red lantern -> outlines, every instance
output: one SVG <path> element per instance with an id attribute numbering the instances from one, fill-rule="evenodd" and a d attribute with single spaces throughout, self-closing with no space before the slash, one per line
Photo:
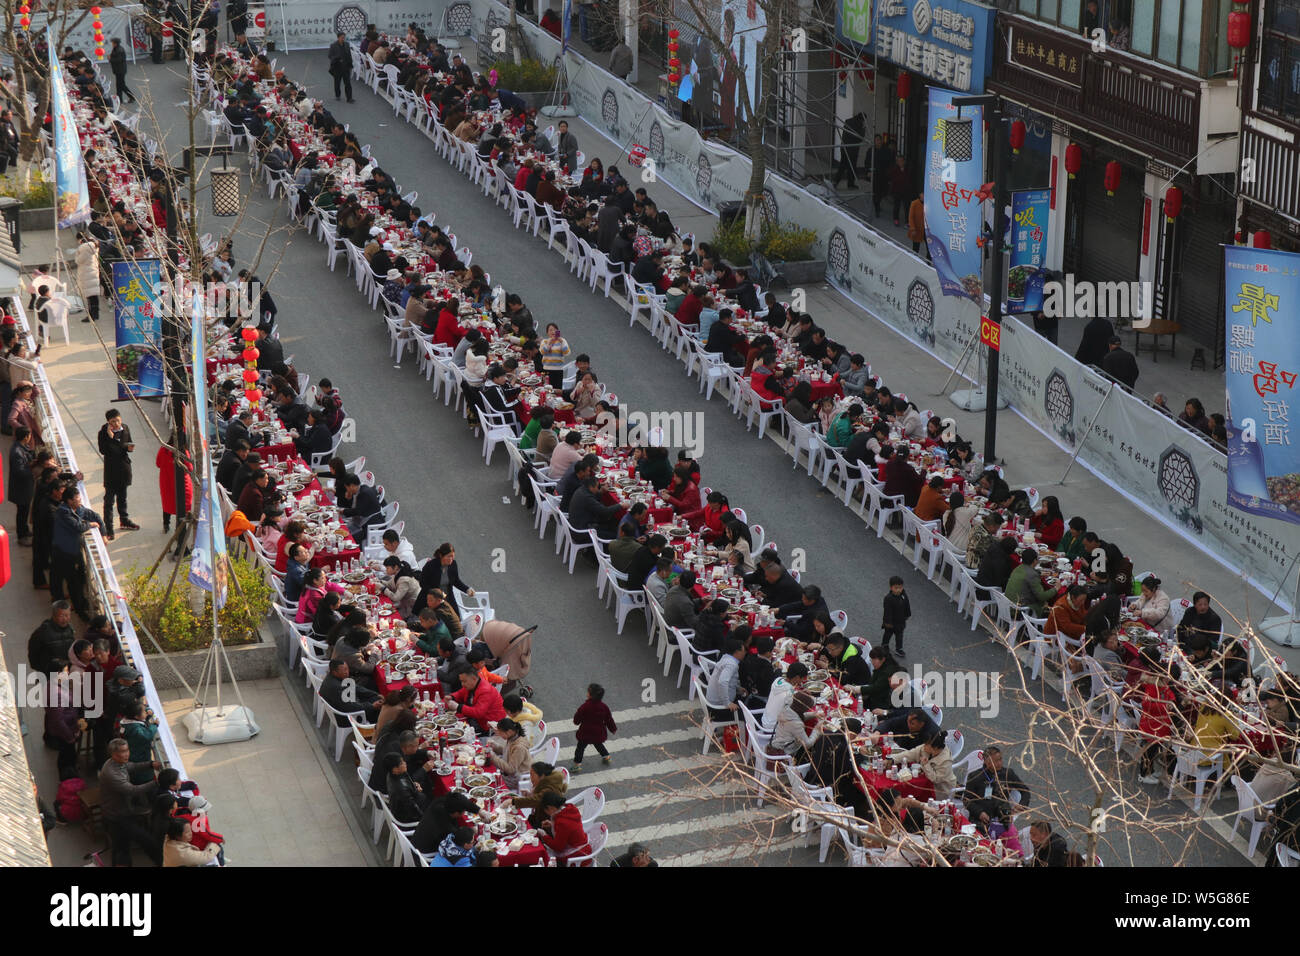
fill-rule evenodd
<path id="1" fill-rule="evenodd" d="M 1164 209 L 1166 218 L 1169 222 L 1173 222 L 1179 215 L 1182 209 L 1183 197 L 1183 193 L 1180 187 L 1172 186 L 1166 190 Z"/>
<path id="2" fill-rule="evenodd" d="M 97 47 L 95 51 L 96 57 L 99 59 L 103 59 L 105 54 L 105 50 L 101 47 Z"/>
<path id="3" fill-rule="evenodd" d="M 242 377 L 245 382 L 251 384 L 257 382 L 259 378 L 259 373 L 254 369 L 245 369 L 242 373 Z"/>
<path id="4" fill-rule="evenodd" d="M 670 84 L 677 84 L 680 80 L 679 74 L 673 73 L 669 73 L 667 79 Z"/>
<path id="5" fill-rule="evenodd" d="M 678 58 L 674 57 L 669 60 L 669 66 L 675 70 L 679 68 L 681 64 L 681 62 Z"/>
<path id="6" fill-rule="evenodd" d="M 260 351 L 256 348 L 251 346 L 242 350 L 241 357 L 247 363 L 255 363 L 260 356 Z"/>
<path id="7" fill-rule="evenodd" d="M 256 328 L 246 327 L 241 330 L 241 337 L 247 342 L 251 342 L 257 340 L 258 333 Z"/>
<path id="8" fill-rule="evenodd" d="M 24 2 L 19 8 L 20 14 L 29 14 L 31 11 L 30 6 Z"/>
<path id="9" fill-rule="evenodd" d="M 251 404 L 256 405 L 260 400 L 262 396 L 262 393 L 260 389 L 252 389 L 247 391 L 246 392 L 246 397 Z"/>
<path id="10" fill-rule="evenodd" d="M 26 16 L 20 17 L 20 25 L 26 30 L 30 25 L 30 18 Z"/>
<path id="11" fill-rule="evenodd" d="M 680 31 L 675 28 L 668 31 L 668 35 L 670 39 L 675 40 L 680 37 Z"/>
<path id="12" fill-rule="evenodd" d="M 1271 249 L 1271 237 L 1270 233 L 1264 230 L 1260 230 L 1253 233 L 1252 244 L 1254 248 Z"/>
<path id="13" fill-rule="evenodd" d="M 93 16 L 97 17 L 101 14 L 102 10 L 100 6 L 96 5 L 91 7 L 90 10 Z"/>
<path id="14" fill-rule="evenodd" d="M 1012 122 L 1010 130 L 1010 143 L 1014 154 L 1018 154 L 1023 146 L 1026 138 L 1026 124 L 1021 120 L 1018 119 Z"/>
<path id="15" fill-rule="evenodd" d="M 1122 168 L 1121 164 L 1117 161 L 1112 160 L 1106 164 L 1104 178 L 1104 185 L 1107 192 L 1108 196 L 1113 196 L 1118 188 L 1121 180 Z"/>
<path id="16" fill-rule="evenodd" d="M 1229 46 L 1234 49 L 1241 50 L 1249 46 L 1250 32 L 1250 18 L 1248 13 L 1242 11 L 1234 10 L 1228 14 L 1227 35 L 1227 41 Z"/>
<path id="17" fill-rule="evenodd" d="M 1069 179 L 1074 179 L 1081 169 L 1082 165 L 1082 149 L 1078 144 L 1072 143 L 1067 146 L 1065 153 L 1065 165 Z"/>
<path id="18" fill-rule="evenodd" d="M 899 100 L 905 100 L 910 96 L 911 82 L 911 74 L 903 71 L 899 76 L 897 82 L 897 89 Z"/>

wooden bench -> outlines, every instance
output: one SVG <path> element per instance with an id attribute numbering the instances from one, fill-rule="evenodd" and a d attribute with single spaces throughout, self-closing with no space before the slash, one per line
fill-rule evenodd
<path id="1" fill-rule="evenodd" d="M 1152 320 L 1147 328 L 1140 330 L 1134 329 L 1135 337 L 1135 355 L 1140 354 L 1142 350 L 1141 338 L 1144 334 L 1154 337 L 1150 350 L 1153 356 L 1153 363 L 1157 361 L 1157 353 L 1161 350 L 1159 346 L 1159 336 L 1166 335 L 1170 336 L 1171 344 L 1169 350 L 1172 358 L 1176 356 L 1176 336 L 1181 330 L 1180 323 L 1167 320 Z"/>

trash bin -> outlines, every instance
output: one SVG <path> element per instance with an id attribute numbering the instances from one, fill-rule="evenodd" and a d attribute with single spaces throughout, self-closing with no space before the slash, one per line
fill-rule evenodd
<path id="1" fill-rule="evenodd" d="M 4 222 L 16 251 L 21 252 L 21 202 L 13 197 L 0 197 L 0 215 L 3 215 Z"/>

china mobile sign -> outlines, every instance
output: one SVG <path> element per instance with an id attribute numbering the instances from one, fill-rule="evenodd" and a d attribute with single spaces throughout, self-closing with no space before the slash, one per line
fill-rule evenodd
<path id="1" fill-rule="evenodd" d="M 982 92 L 991 63 L 994 9 L 965 0 L 878 0 L 869 46 L 877 55 L 925 78 L 932 83 L 963 92 Z M 842 29 L 841 36 L 850 43 L 854 40 Z M 861 5 L 845 1 L 847 6 L 856 7 Z"/>

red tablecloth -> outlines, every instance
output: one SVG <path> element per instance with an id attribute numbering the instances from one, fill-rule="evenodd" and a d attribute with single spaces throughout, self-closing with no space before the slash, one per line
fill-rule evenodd
<path id="1" fill-rule="evenodd" d="M 826 382 L 810 382 L 813 402 L 815 402 L 827 397 L 837 398 L 843 395 L 843 389 L 841 383 L 837 380 Z"/>
<path id="2" fill-rule="evenodd" d="M 902 795 L 924 801 L 935 797 L 934 784 L 923 774 L 907 782 L 891 780 L 884 774 L 861 768 L 863 783 L 855 781 L 855 785 L 874 798 L 878 796 L 880 790 L 892 788 Z"/>
<path id="3" fill-rule="evenodd" d="M 349 547 L 345 546 L 339 552 L 329 552 L 319 551 L 314 554 L 310 563 L 311 567 L 321 567 L 330 570 L 341 564 L 361 557 L 362 551 L 345 527 L 341 533 L 345 538 L 353 544 Z M 333 497 L 324 492 L 318 480 L 314 479 L 295 495 L 295 499 L 302 499 L 313 491 L 321 492 L 320 496 L 321 500 L 329 500 Z"/>
<path id="4" fill-rule="evenodd" d="M 556 424 L 575 425 L 576 421 L 573 409 L 552 409 Z M 535 407 L 529 405 L 521 395 L 518 405 L 518 416 L 521 424 L 526 426 L 530 421 Z"/>

